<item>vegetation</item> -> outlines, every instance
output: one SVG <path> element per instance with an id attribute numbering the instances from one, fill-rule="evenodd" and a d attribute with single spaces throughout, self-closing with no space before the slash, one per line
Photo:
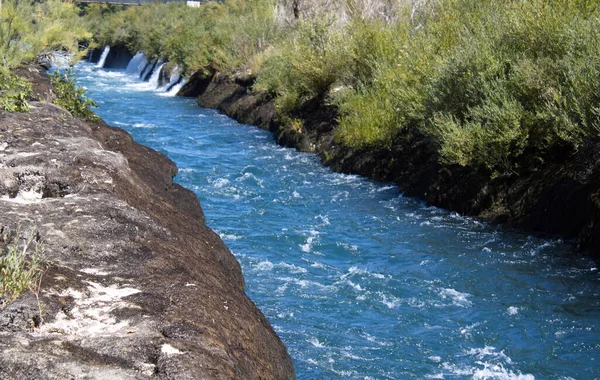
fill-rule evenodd
<path id="1" fill-rule="evenodd" d="M 274 19 L 275 5 L 268 0 L 227 0 L 221 3 L 209 2 L 196 9 L 174 5 L 131 8 L 115 13 L 107 13 L 101 21 L 96 17 L 103 7 L 87 9 L 100 45 L 125 43 L 133 51 L 142 50 L 152 57 L 168 58 L 189 73 L 200 70 L 204 72 L 250 70 L 257 78 L 255 88 L 275 97 L 279 112 L 285 119 L 306 101 L 316 99 L 338 105 L 340 116 L 335 138 L 347 145 L 359 148 L 389 148 L 416 134 L 423 136 L 441 164 L 467 166 L 493 177 L 529 171 L 577 150 L 585 139 L 600 137 L 600 42 L 596 37 L 600 25 L 600 11 L 596 1 L 570 0 L 551 2 L 540 0 L 435 0 L 386 4 L 382 17 L 374 17 L 375 12 L 348 1 L 342 17 L 333 14 L 307 19 L 285 27 Z"/>
<path id="2" fill-rule="evenodd" d="M 128 7 L 121 11 L 102 5 L 88 5 L 82 9 L 90 29 L 97 38 L 92 42 L 98 46 L 124 44 L 132 51 L 143 51 L 150 58 L 168 58 L 172 64 L 178 64 L 188 75 L 196 71 L 215 71 L 244 66 L 274 42 L 280 35 L 274 21 L 273 4 L 270 0 L 229 0 L 222 2 L 208 2 L 200 8 L 189 8 L 184 5 L 174 3 L 163 5 L 158 4 L 141 7 Z"/>
<path id="3" fill-rule="evenodd" d="M 71 71 L 60 72 L 56 71 L 51 76 L 52 87 L 55 94 L 56 94 L 56 98 L 53 102 L 57 105 L 67 110 L 74 116 L 80 117 L 89 121 L 94 121 L 99 119 L 97 115 L 89 108 L 93 107 L 97 107 L 96 103 L 91 99 L 86 96 L 86 90 L 76 85 L 74 75 Z"/>
<path id="4" fill-rule="evenodd" d="M 29 1 L 4 0 L 0 9 L 0 109 L 16 112 L 27 112 L 29 108 L 27 100 L 31 93 L 30 85 L 24 80 L 13 74 L 11 70 L 23 64 L 30 63 L 41 57 L 49 57 L 54 51 L 60 51 L 72 54 L 74 61 L 86 53 L 79 48 L 78 42 L 91 38 L 72 3 L 58 0 L 48 0 L 43 2 Z"/>
<path id="5" fill-rule="evenodd" d="M 25 233 L 21 228 L 13 229 L 2 227 L 0 230 L 0 300 L 2 305 L 17 297 L 27 290 L 37 291 L 44 268 L 44 246 L 38 237 L 35 228 Z"/>
<path id="6" fill-rule="evenodd" d="M 58 0 L 48 0 L 43 2 L 29 1 L 5 0 L 0 11 L 0 54 L 1 60 L 0 65 L 3 69 L 15 67 L 25 62 L 34 61 L 37 57 L 50 54 L 55 51 L 66 51 L 80 56 L 86 53 L 79 49 L 78 42 L 91 38 L 78 16 L 77 10 L 72 3 Z"/>
<path id="7" fill-rule="evenodd" d="M 0 110 L 4 110 L 14 112 L 29 112 L 29 105 L 27 101 L 27 98 L 31 92 L 31 88 L 30 84 L 21 78 L 8 72 L 0 71 Z"/>

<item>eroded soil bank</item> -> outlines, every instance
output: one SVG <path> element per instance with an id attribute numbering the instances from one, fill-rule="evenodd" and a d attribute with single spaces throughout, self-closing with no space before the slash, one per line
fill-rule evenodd
<path id="1" fill-rule="evenodd" d="M 223 74 L 207 75 L 195 73 L 179 95 L 197 97 L 200 106 L 217 109 L 243 123 L 255 125 L 273 132 L 279 144 L 305 151 L 318 153 L 323 163 L 338 172 L 357 174 L 377 180 L 395 182 L 405 195 L 418 197 L 432 205 L 458 212 L 463 215 L 473 216 L 527 230 L 574 239 L 577 251 L 583 251 L 596 259 L 600 258 L 600 140 L 588 140 L 578 152 L 565 156 L 558 152 L 555 161 L 547 164 L 544 169 L 524 175 L 493 178 L 460 166 L 442 168 L 423 137 L 415 133 L 395 143 L 392 149 L 357 150 L 340 144 L 334 138 L 337 113 L 336 108 L 317 100 L 303 106 L 292 116 L 303 121 L 301 129 L 297 124 L 285 124 L 278 120 L 274 102 L 264 94 L 250 92 L 253 79 L 243 74 L 227 75 Z"/>
<path id="2" fill-rule="evenodd" d="M 38 303 L 34 294 L 28 293 L 0 310 L 0 378 L 86 378 L 109 379 L 121 378 L 212 379 L 295 379 L 294 368 L 283 344 L 262 314 L 244 292 L 244 281 L 239 264 L 216 234 L 206 226 L 198 198 L 192 193 L 171 181 L 177 171 L 175 164 L 162 154 L 134 142 L 127 132 L 100 122 L 89 123 L 73 117 L 66 111 L 47 102 L 53 95 L 44 75 L 38 68 L 24 71 L 35 83 L 36 101 L 32 101 L 30 114 L 0 112 L 0 225 L 24 228 L 36 227 L 45 247 L 49 267 L 44 274 Z"/>

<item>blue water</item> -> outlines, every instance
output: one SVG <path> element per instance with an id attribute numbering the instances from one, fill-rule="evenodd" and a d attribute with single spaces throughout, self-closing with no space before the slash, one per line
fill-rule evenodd
<path id="1" fill-rule="evenodd" d="M 269 133 L 236 122 L 212 110 L 199 108 L 193 99 L 167 97 L 125 72 L 100 70 L 85 62 L 78 65 L 79 82 L 99 105 L 98 114 L 109 123 L 128 130 L 136 140 L 168 155 L 181 169 L 175 181 L 196 192 L 204 208 L 208 225 L 217 231 L 241 263 L 247 283 L 247 293 L 264 312 L 288 348 L 300 379 L 600 379 L 600 274 L 593 261 L 571 256 L 569 245 L 558 240 L 546 240 L 495 227 L 403 197 L 392 184 L 375 183 L 356 176 L 336 174 L 321 166 L 315 156 L 277 146 Z"/>

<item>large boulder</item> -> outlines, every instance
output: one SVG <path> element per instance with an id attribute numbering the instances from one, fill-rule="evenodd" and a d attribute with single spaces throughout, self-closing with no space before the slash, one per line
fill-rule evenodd
<path id="1" fill-rule="evenodd" d="M 46 102 L 32 102 L 30 114 L 0 112 L 0 225 L 25 230 L 35 227 L 45 249 L 48 268 L 42 279 L 41 290 L 35 295 L 28 292 L 0 310 L 0 378 L 44 378 L 137 379 L 148 378 L 185 379 L 295 379 L 294 368 L 283 344 L 263 315 L 246 295 L 240 265 L 217 235 L 204 224 L 202 211 L 196 195 L 171 181 L 177 170 L 175 164 L 162 154 L 134 142 L 128 133 L 100 122 L 88 123 L 73 117 L 65 110 Z"/>

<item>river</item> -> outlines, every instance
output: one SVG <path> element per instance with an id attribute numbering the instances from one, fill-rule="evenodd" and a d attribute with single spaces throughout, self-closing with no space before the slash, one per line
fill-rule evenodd
<path id="1" fill-rule="evenodd" d="M 377 183 L 355 176 L 334 173 L 320 165 L 317 156 L 277 146 L 268 132 L 240 124 L 214 110 L 199 108 L 194 99 L 171 97 L 129 72 L 101 69 L 90 63 L 77 63 L 78 82 L 99 105 L 97 113 L 110 124 L 126 129 L 139 142 L 160 151 L 175 161 L 181 170 L 174 180 L 198 194 L 208 223 L 222 238 L 242 265 L 248 294 L 268 318 L 292 355 L 299 379 L 592 379 L 600 377 L 600 274 L 593 260 L 572 256 L 570 245 L 557 239 L 545 239 L 494 226 L 433 207 L 401 195 L 393 184 Z"/>

